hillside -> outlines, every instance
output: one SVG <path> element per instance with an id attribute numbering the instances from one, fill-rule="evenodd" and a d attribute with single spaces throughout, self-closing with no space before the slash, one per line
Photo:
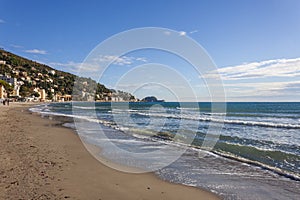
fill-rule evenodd
<path id="1" fill-rule="evenodd" d="M 89 78 L 81 77 L 69 73 L 54 69 L 44 64 L 39 63 L 19 56 L 4 50 L 0 48 L 0 74 L 17 79 L 18 83 L 20 86 L 19 94 L 23 97 L 27 97 L 35 95 L 35 89 L 37 88 L 46 90 L 47 99 L 52 99 L 54 95 L 70 95 L 74 94 L 73 91 L 74 82 L 76 81 L 79 82 L 75 85 L 78 85 L 76 93 L 76 100 L 86 100 L 90 99 L 101 100 L 111 100 L 111 96 L 121 96 L 123 100 L 129 100 L 134 98 L 131 94 L 124 92 L 111 90 L 107 88 L 103 85 Z"/>

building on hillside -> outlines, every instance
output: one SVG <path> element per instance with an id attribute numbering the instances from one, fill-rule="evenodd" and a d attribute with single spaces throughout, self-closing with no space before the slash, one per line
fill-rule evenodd
<path id="1" fill-rule="evenodd" d="M 5 52 L 2 52 L 2 56 L 7 57 L 9 55 Z M 2 48 L 1 50 L 3 50 Z"/>
<path id="2" fill-rule="evenodd" d="M 44 100 L 42 101 L 46 100 L 46 94 L 45 89 L 40 89 L 39 94 L 40 92 L 40 100 Z"/>
<path id="3" fill-rule="evenodd" d="M 19 98 L 20 94 L 19 96 L 20 85 L 15 85 L 13 91 L 12 92 L 12 96 L 18 96 Z"/>
<path id="4" fill-rule="evenodd" d="M 57 93 L 54 97 L 54 101 L 59 102 L 72 101 L 72 95 L 66 95 L 68 94 L 62 95 L 58 95 Z"/>
<path id="5" fill-rule="evenodd" d="M 6 62 L 7 61 L 2 60 L 0 60 L 0 64 L 4 64 L 5 66 Z"/>
<path id="6" fill-rule="evenodd" d="M 22 72 L 19 73 L 19 74 L 25 77 L 29 76 L 28 75 L 28 73 L 24 71 Z"/>
<path id="7" fill-rule="evenodd" d="M 11 95 L 13 96 L 20 97 L 20 96 L 19 92 L 21 87 L 24 83 L 23 81 L 16 81 L 18 82 L 14 85 L 13 90 Z"/>
<path id="8" fill-rule="evenodd" d="M 7 98 L 7 94 L 5 89 L 3 85 L 0 84 L 0 99 Z"/>
<path id="9" fill-rule="evenodd" d="M 13 78 L 10 76 L 0 74 L 0 80 L 6 81 L 8 83 L 12 86 L 12 85 L 16 85 L 17 81 L 17 79 L 15 78 Z"/>
<path id="10" fill-rule="evenodd" d="M 18 70 L 12 70 L 12 73 L 17 76 L 19 75 L 20 71 Z"/>
<path id="11" fill-rule="evenodd" d="M 111 96 L 111 101 L 114 102 L 120 102 L 124 101 L 123 98 L 117 96 L 113 96 L 112 98 Z"/>
<path id="12" fill-rule="evenodd" d="M 46 99 L 46 93 L 45 89 L 36 88 L 35 87 L 34 92 L 37 92 L 39 94 L 39 98 L 41 101 L 45 101 Z"/>
<path id="13" fill-rule="evenodd" d="M 50 70 L 49 73 L 53 75 L 55 75 L 55 70 Z"/>

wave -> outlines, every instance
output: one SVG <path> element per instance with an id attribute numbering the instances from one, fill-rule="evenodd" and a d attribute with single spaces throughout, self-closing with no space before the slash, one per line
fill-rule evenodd
<path id="1" fill-rule="evenodd" d="M 60 116 L 74 118 L 86 120 L 91 122 L 104 123 L 106 122 L 103 120 L 101 120 L 89 117 L 90 116 L 82 116 L 70 114 L 60 113 L 56 112 L 52 112 L 44 111 L 44 109 L 36 108 L 30 108 L 29 111 L 34 112 L 36 112 L 43 115 L 49 115 Z"/>
<path id="2" fill-rule="evenodd" d="M 199 111 L 200 109 L 200 107 L 191 108 L 181 107 L 176 107 L 177 110 L 182 110 L 195 111 Z"/>
<path id="3" fill-rule="evenodd" d="M 300 124 L 283 124 L 272 122 L 268 122 L 250 121 L 234 120 L 230 120 L 226 119 L 225 121 L 224 119 L 224 123 L 233 124 L 243 125 L 256 126 L 268 127 L 279 128 L 296 129 L 300 129 Z M 215 122 L 219 122 L 213 119 L 210 121 Z"/>
<path id="4" fill-rule="evenodd" d="M 84 106 L 74 106 L 73 104 L 72 108 L 82 109 L 89 110 L 94 110 L 97 108 L 94 106 L 90 106 L 92 107 L 88 106 L 90 107 Z"/>
<path id="5" fill-rule="evenodd" d="M 184 113 L 186 112 L 180 113 L 176 112 L 176 110 L 191 111 L 199 111 L 199 108 L 185 108 L 177 107 L 173 111 L 175 112 L 167 113 L 158 112 L 159 110 L 150 110 L 152 111 L 147 110 L 121 109 L 113 108 L 113 110 L 107 112 L 115 114 L 123 114 L 132 113 L 137 114 L 143 116 L 154 117 L 169 118 L 180 119 L 195 120 L 200 121 L 217 123 L 232 124 L 250 126 L 255 126 L 275 128 L 298 129 L 300 129 L 300 124 L 296 122 L 297 123 L 279 123 L 272 118 L 283 118 L 298 119 L 299 116 L 295 115 L 285 115 L 283 116 L 279 114 L 265 113 L 222 113 L 198 112 Z M 241 119 L 228 119 L 228 117 L 235 117 L 233 116 L 240 117 L 250 117 L 254 119 L 257 118 L 263 118 L 268 117 L 268 121 L 247 120 Z M 101 109 L 100 107 L 90 106 L 74 106 L 73 104 L 73 108 L 86 110 Z M 105 107 L 105 109 L 109 109 L 110 108 Z"/>
<path id="6" fill-rule="evenodd" d="M 129 109 L 125 110 L 119 109 L 114 109 L 114 110 L 110 112 L 114 114 L 120 113 L 121 114 L 132 113 L 137 114 L 143 116 L 151 117 L 168 118 L 181 119 L 192 120 L 208 122 L 230 124 L 249 126 L 253 126 L 266 127 L 275 128 L 296 129 L 300 129 L 300 124 L 288 123 L 284 123 L 260 121 L 249 120 L 231 119 L 227 119 L 226 120 L 225 115 L 216 113 L 218 114 L 210 113 L 208 116 L 206 112 L 203 116 L 203 113 L 198 115 L 185 114 L 175 113 L 170 113 L 148 112 L 143 112 L 143 110 L 135 110 Z M 48 107 L 35 107 L 30 109 L 36 112 L 46 112 L 43 114 L 51 113 Z M 76 106 L 77 108 L 82 109 L 93 109 L 96 107 L 86 107 Z M 68 117 L 71 117 L 82 118 L 82 116 L 74 115 L 72 115 Z M 60 114 L 62 113 L 57 113 Z"/>
<path id="7" fill-rule="evenodd" d="M 227 151 L 226 152 L 217 150 L 210 152 L 216 155 L 216 156 L 220 156 L 231 159 L 235 160 L 248 164 L 261 167 L 263 169 L 264 169 L 268 170 L 285 177 L 293 180 L 300 181 L 300 178 L 298 174 L 293 174 L 295 173 L 285 171 L 285 170 L 265 164 L 259 161 L 255 161 L 244 157 L 238 156 Z M 86 120 L 92 122 L 100 123 L 105 126 L 110 127 L 116 130 L 124 131 L 124 129 L 129 130 L 124 127 L 119 127 L 113 122 L 104 120 L 96 119 L 90 116 L 83 116 L 71 114 L 52 112 L 47 111 L 42 107 L 35 107 L 30 109 L 31 112 L 37 112 L 41 114 L 47 115 L 51 115 L 68 117 Z M 181 147 L 186 147 L 184 148 L 190 147 L 204 151 L 199 146 L 183 144 L 179 142 L 173 141 L 168 141 L 161 138 L 142 136 L 139 134 L 133 134 L 134 137 L 142 139 L 144 138 L 153 140 L 168 144 L 175 145 L 177 145 Z M 259 149 L 256 147 L 250 147 L 251 148 L 255 148 L 259 151 L 273 151 L 275 150 L 267 149 Z M 136 133 L 140 131 L 138 131 L 133 131 L 133 133 Z M 284 162 L 288 162 L 288 160 L 284 159 Z M 208 119 L 212 121 L 216 119 Z M 116 142 L 121 142 L 118 140 L 116 140 Z M 164 114 L 163 117 L 167 117 Z M 231 144 L 227 144 L 225 145 L 229 145 Z M 150 114 L 151 116 L 151 113 L 147 113 Z M 278 123 L 277 126 L 275 127 L 278 127 Z M 229 122 L 232 123 L 232 121 Z M 144 114 L 146 113 L 141 113 Z M 236 122 L 239 123 L 241 122 Z M 123 141 L 126 142 L 128 141 Z"/>
<path id="8" fill-rule="evenodd" d="M 127 113 L 138 112 L 138 110 L 128 109 L 121 109 L 111 108 L 113 109 L 107 112 L 114 113 L 125 113 L 123 112 Z"/>
<path id="9" fill-rule="evenodd" d="M 259 117 L 268 118 L 276 118 L 283 119 L 281 118 L 299 119 L 300 117 L 300 115 L 299 114 L 295 114 L 279 113 L 266 113 L 248 112 L 234 112 L 218 113 L 204 112 L 200 114 L 208 115 L 212 115 L 216 116 L 220 115 L 221 116 L 225 115 L 228 117 L 250 117 L 255 118 Z"/>
<path id="10" fill-rule="evenodd" d="M 128 110 L 129 113 L 133 112 L 136 114 L 143 116 L 154 117 L 167 118 L 182 119 L 198 121 L 209 122 L 225 124 L 231 124 L 249 126 L 253 126 L 266 127 L 275 128 L 296 129 L 300 129 L 300 124 L 283 123 L 271 122 L 258 121 L 231 119 L 225 119 L 225 117 L 215 117 L 217 118 L 212 117 L 213 115 L 209 117 L 201 115 L 200 116 L 196 116 L 180 114 L 172 114 L 160 113 L 156 113 L 150 112 L 152 113 L 137 112 L 135 109 L 134 111 Z M 117 111 L 112 111 L 113 114 L 121 113 L 125 113 L 127 112 Z M 81 118 L 83 116 L 73 115 L 71 117 Z M 52 112 L 45 112 L 44 114 L 50 113 Z M 47 110 L 42 110 L 45 111 Z"/>
<path id="11" fill-rule="evenodd" d="M 264 127 L 279 128 L 296 129 L 300 129 L 300 124 L 295 124 L 285 123 L 287 124 L 281 123 L 272 122 L 254 121 L 234 120 L 232 119 L 225 119 L 225 117 L 211 117 L 215 115 L 213 114 L 212 114 L 208 117 L 203 115 L 197 116 L 182 114 L 174 114 L 158 113 L 160 114 L 154 113 L 146 113 L 138 112 L 139 115 L 142 115 L 152 117 L 172 118 L 179 119 L 195 120 L 199 121 L 212 122 L 216 123 L 233 124 L 239 125 L 256 126 Z"/>
<path id="12" fill-rule="evenodd" d="M 217 155 L 222 156 L 222 157 L 238 161 L 250 165 L 259 167 L 265 170 L 267 170 L 279 175 L 290 179 L 296 181 L 300 181 L 300 175 L 295 173 L 289 172 L 285 170 L 265 164 L 261 162 L 248 159 L 247 159 L 243 157 L 228 153 L 229 152 L 215 151 L 211 151 Z"/>

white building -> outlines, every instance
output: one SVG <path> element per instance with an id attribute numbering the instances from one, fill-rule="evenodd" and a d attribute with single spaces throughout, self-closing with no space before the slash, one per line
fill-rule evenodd
<path id="1" fill-rule="evenodd" d="M 123 98 L 117 96 L 113 96 L 112 98 L 111 96 L 111 101 L 114 102 L 118 102 L 123 101 Z"/>
<path id="2" fill-rule="evenodd" d="M 46 99 L 46 94 L 45 89 L 35 88 L 34 91 L 38 93 L 39 93 L 40 96 L 39 97 L 40 100 L 43 101 Z"/>
<path id="3" fill-rule="evenodd" d="M 55 70 L 50 70 L 49 73 L 53 75 L 55 75 Z"/>
<path id="4" fill-rule="evenodd" d="M 6 90 L 5 90 L 4 86 L 0 84 L 0 99 L 6 98 L 7 96 Z"/>
<path id="5" fill-rule="evenodd" d="M 46 98 L 46 94 L 45 89 L 40 89 L 40 98 L 41 100 L 45 100 Z"/>

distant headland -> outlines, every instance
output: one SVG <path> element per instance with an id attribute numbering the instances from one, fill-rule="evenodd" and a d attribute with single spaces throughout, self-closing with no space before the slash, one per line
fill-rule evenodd
<path id="1" fill-rule="evenodd" d="M 165 102 L 165 100 L 159 100 L 154 96 L 149 96 L 144 98 L 140 101 L 143 102 Z"/>

